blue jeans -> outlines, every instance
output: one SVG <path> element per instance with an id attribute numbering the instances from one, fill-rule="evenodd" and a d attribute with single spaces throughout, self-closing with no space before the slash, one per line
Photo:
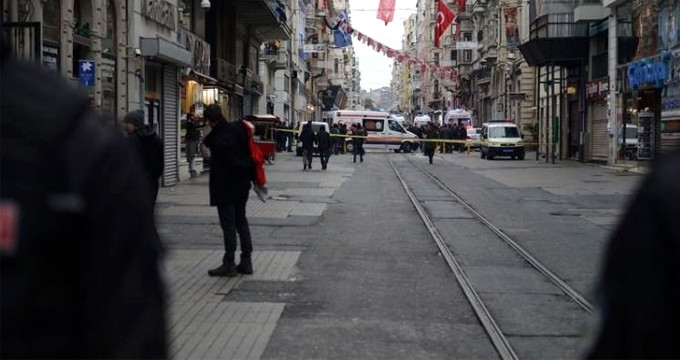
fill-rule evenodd
<path id="1" fill-rule="evenodd" d="M 327 165 L 329 161 L 331 155 L 331 151 L 329 149 L 328 151 L 324 151 L 320 153 L 320 159 L 322 167 L 322 168 L 326 168 Z"/>

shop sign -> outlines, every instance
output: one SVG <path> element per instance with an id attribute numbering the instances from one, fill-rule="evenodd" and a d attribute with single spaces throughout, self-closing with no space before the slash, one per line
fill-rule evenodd
<path id="1" fill-rule="evenodd" d="M 113 59 L 102 57 L 101 70 L 101 77 L 104 79 L 113 79 L 115 70 L 116 61 Z"/>
<path id="2" fill-rule="evenodd" d="M 599 83 L 596 81 L 587 81 L 586 84 L 586 96 L 589 100 L 590 99 L 596 98 L 599 94 Z"/>
<path id="3" fill-rule="evenodd" d="M 324 44 L 304 44 L 304 45 L 303 49 L 304 53 L 318 53 L 325 52 L 326 50 L 326 45 Z"/>
<path id="4" fill-rule="evenodd" d="M 95 64 L 94 60 L 78 60 L 78 75 L 79 83 L 84 86 L 89 87 L 93 87 L 95 83 Z"/>
<path id="5" fill-rule="evenodd" d="M 177 11 L 174 4 L 163 0 L 144 0 L 142 3 L 142 15 L 147 18 L 159 24 L 172 30 L 175 30 L 176 25 L 175 18 Z"/>
<path id="6" fill-rule="evenodd" d="M 54 46 L 47 45 L 43 45 L 42 48 L 43 54 L 42 52 L 43 67 L 50 71 L 59 71 L 59 48 Z"/>
<path id="7" fill-rule="evenodd" d="M 601 79 L 586 82 L 586 99 L 592 99 L 601 98 L 607 95 L 609 91 L 609 79 L 610 78 L 606 77 Z"/>
<path id="8" fill-rule="evenodd" d="M 634 89 L 647 85 L 655 87 L 662 87 L 664 83 L 668 78 L 668 67 L 666 63 L 661 61 L 652 61 L 648 59 L 634 62 L 628 64 L 627 71 L 629 86 Z"/>

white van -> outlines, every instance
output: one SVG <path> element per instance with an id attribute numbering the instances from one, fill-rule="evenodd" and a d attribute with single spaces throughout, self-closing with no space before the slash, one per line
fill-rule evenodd
<path id="1" fill-rule="evenodd" d="M 496 121 L 482 124 L 481 137 L 482 141 L 480 151 L 481 158 L 491 160 L 497 156 L 508 156 L 513 159 L 517 158 L 521 160 L 525 159 L 525 151 L 521 134 L 517 125 L 509 121 Z"/>
<path id="2" fill-rule="evenodd" d="M 419 140 L 417 136 L 407 130 L 396 120 L 390 117 L 388 112 L 344 110 L 338 110 L 333 119 L 333 123 L 345 123 L 349 130 L 352 124 L 361 124 L 362 128 L 366 131 L 367 138 L 364 144 L 364 149 L 376 149 L 410 152 L 418 148 Z M 346 138 L 346 145 L 347 151 L 353 152 L 353 145 L 350 138 Z"/>
<path id="3" fill-rule="evenodd" d="M 296 144 L 296 152 L 297 156 L 302 156 L 302 145 L 299 139 L 299 136 L 302 130 L 303 126 L 309 122 L 304 122 L 300 122 L 299 127 L 295 132 Z M 318 134 L 320 128 L 323 127 L 326 132 L 330 132 L 329 125 L 325 122 L 317 122 L 315 121 L 311 123 L 314 134 Z M 317 145 L 315 143 L 313 150 L 313 155 L 318 155 L 319 153 Z"/>

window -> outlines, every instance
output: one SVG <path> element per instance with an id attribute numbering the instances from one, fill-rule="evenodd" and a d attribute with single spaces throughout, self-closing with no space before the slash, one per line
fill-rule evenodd
<path id="1" fill-rule="evenodd" d="M 334 73 L 336 73 L 336 75 L 339 71 L 339 60 L 340 59 L 336 58 L 334 60 Z"/>
<path id="2" fill-rule="evenodd" d="M 397 121 L 393 120 L 389 120 L 388 125 L 390 130 L 404 133 L 405 131 Z"/>
<path id="3" fill-rule="evenodd" d="M 384 120 L 372 119 L 365 119 L 364 122 L 364 127 L 366 131 L 373 131 L 380 132 L 383 130 L 384 124 Z"/>
<path id="4" fill-rule="evenodd" d="M 61 17 L 60 12 L 60 0 L 48 0 L 44 3 L 43 10 L 43 35 L 45 40 L 49 40 L 54 42 L 58 44 L 60 40 L 60 21 Z"/>
<path id="5" fill-rule="evenodd" d="M 450 60 L 455 61 L 457 61 L 457 50 L 451 50 L 450 55 Z"/>
<path id="6" fill-rule="evenodd" d="M 520 137 L 518 129 L 515 127 L 493 127 L 489 129 L 489 137 L 494 138 L 518 138 Z"/>
<path id="7" fill-rule="evenodd" d="M 463 50 L 463 62 L 468 62 L 466 63 L 472 62 L 472 50 Z"/>
<path id="8" fill-rule="evenodd" d="M 434 64 L 438 66 L 439 66 L 439 53 L 434 53 Z"/>
<path id="9" fill-rule="evenodd" d="M 467 33 L 463 33 L 462 39 L 464 40 L 462 41 L 472 41 L 472 33 L 466 32 Z"/>

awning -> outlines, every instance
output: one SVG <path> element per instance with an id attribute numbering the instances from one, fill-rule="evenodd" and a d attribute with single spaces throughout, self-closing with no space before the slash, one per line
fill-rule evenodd
<path id="1" fill-rule="evenodd" d="M 150 57 L 183 66 L 192 66 L 192 53 L 177 43 L 172 42 L 159 37 L 153 38 L 148 38 L 140 37 L 140 48 L 142 56 Z"/>
<path id="2" fill-rule="evenodd" d="M 192 69 L 188 72 L 187 76 L 196 80 L 203 84 L 209 85 L 213 85 L 218 83 L 218 80 L 209 76 L 199 72 Z"/>

